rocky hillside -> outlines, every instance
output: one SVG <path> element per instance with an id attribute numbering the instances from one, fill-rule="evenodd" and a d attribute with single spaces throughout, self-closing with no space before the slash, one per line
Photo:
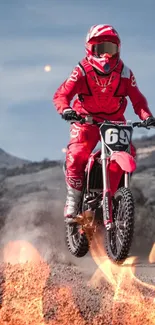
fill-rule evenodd
<path id="1" fill-rule="evenodd" d="M 11 168 L 20 167 L 24 165 L 22 164 L 28 164 L 30 161 L 20 158 L 19 158 L 8 153 L 2 149 L 0 149 L 0 168 L 7 168 L 7 169 Z"/>
<path id="2" fill-rule="evenodd" d="M 62 163 L 59 161 L 51 161 L 47 159 L 40 161 L 35 162 L 20 158 L 8 153 L 2 149 L 0 147 L 0 175 L 4 174 L 9 176 L 10 175 L 14 173 L 14 175 L 21 174 L 30 173 L 34 171 L 39 171 L 40 169 L 44 169 L 55 166 L 56 165 Z M 143 138 L 138 139 L 134 139 L 133 143 L 137 149 L 138 162 L 138 170 L 142 170 L 142 167 L 146 168 L 151 167 L 153 167 L 155 162 L 155 136 L 148 137 L 146 136 L 141 137 Z"/>
<path id="3" fill-rule="evenodd" d="M 139 139 L 134 140 L 134 144 L 137 150 L 137 156 L 138 162 L 137 160 L 138 165 L 137 168 L 137 172 L 142 171 L 148 168 L 154 168 L 155 166 L 155 136 L 151 136 L 153 137 L 143 137 Z"/>

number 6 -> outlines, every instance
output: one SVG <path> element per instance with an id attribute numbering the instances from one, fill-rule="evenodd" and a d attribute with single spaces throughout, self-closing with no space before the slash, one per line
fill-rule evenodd
<path id="1" fill-rule="evenodd" d="M 105 140 L 106 144 L 114 144 L 118 142 L 118 138 L 119 138 L 118 134 L 118 130 L 116 128 L 113 128 L 106 130 L 105 135 Z"/>

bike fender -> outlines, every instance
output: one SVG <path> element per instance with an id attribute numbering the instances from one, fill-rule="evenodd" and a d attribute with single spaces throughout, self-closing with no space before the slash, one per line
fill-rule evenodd
<path id="1" fill-rule="evenodd" d="M 120 166 L 123 171 L 131 173 L 132 172 L 136 169 L 136 162 L 134 158 L 128 153 L 123 151 L 121 152 L 113 152 L 110 159 L 111 161 L 114 160 L 116 161 L 119 166 Z"/>

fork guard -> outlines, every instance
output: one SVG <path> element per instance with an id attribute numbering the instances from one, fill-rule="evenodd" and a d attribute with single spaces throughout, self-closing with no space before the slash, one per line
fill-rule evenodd
<path id="1" fill-rule="evenodd" d="M 132 156 L 128 153 L 124 151 L 120 152 L 113 152 L 110 158 L 111 161 L 116 161 L 119 166 L 120 166 L 122 170 L 129 173 L 133 172 L 136 168 L 136 162 L 133 156 Z"/>

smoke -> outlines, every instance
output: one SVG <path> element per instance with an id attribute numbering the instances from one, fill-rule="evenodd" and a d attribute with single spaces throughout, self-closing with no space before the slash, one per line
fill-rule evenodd
<path id="1" fill-rule="evenodd" d="M 68 251 L 65 242 L 65 234 L 63 212 L 65 197 L 65 184 L 63 172 L 57 167 L 55 168 L 50 168 L 47 170 L 30 175 L 23 175 L 7 178 L 5 181 L 3 194 L 0 200 L 1 227 L 0 234 L 0 242 L 1 250 L 11 241 L 23 240 L 29 242 L 37 249 L 44 260 L 50 262 L 73 263 L 74 265 L 74 260 Z M 1 260 L 3 258 L 1 253 Z"/>
<path id="2" fill-rule="evenodd" d="M 149 254 L 151 250 L 155 240 L 154 238 L 155 230 L 155 205 L 150 202 L 149 201 L 149 200 L 144 194 L 141 188 L 137 183 L 133 182 L 132 188 L 132 192 L 135 200 L 135 221 L 134 234 L 132 246 L 131 251 L 131 255 L 136 255 L 143 259 L 148 259 Z"/>
<path id="3" fill-rule="evenodd" d="M 65 246 L 64 234 L 63 211 L 63 204 L 61 200 L 53 200 L 49 198 L 35 198 L 29 195 L 26 202 L 21 202 L 14 205 L 8 215 L 5 221 L 4 227 L 1 231 L 1 246 L 6 246 L 9 241 L 13 241 L 20 240 L 26 241 L 32 244 L 39 252 L 42 257 L 45 261 L 56 261 L 64 263 L 68 262 L 67 250 Z"/>

